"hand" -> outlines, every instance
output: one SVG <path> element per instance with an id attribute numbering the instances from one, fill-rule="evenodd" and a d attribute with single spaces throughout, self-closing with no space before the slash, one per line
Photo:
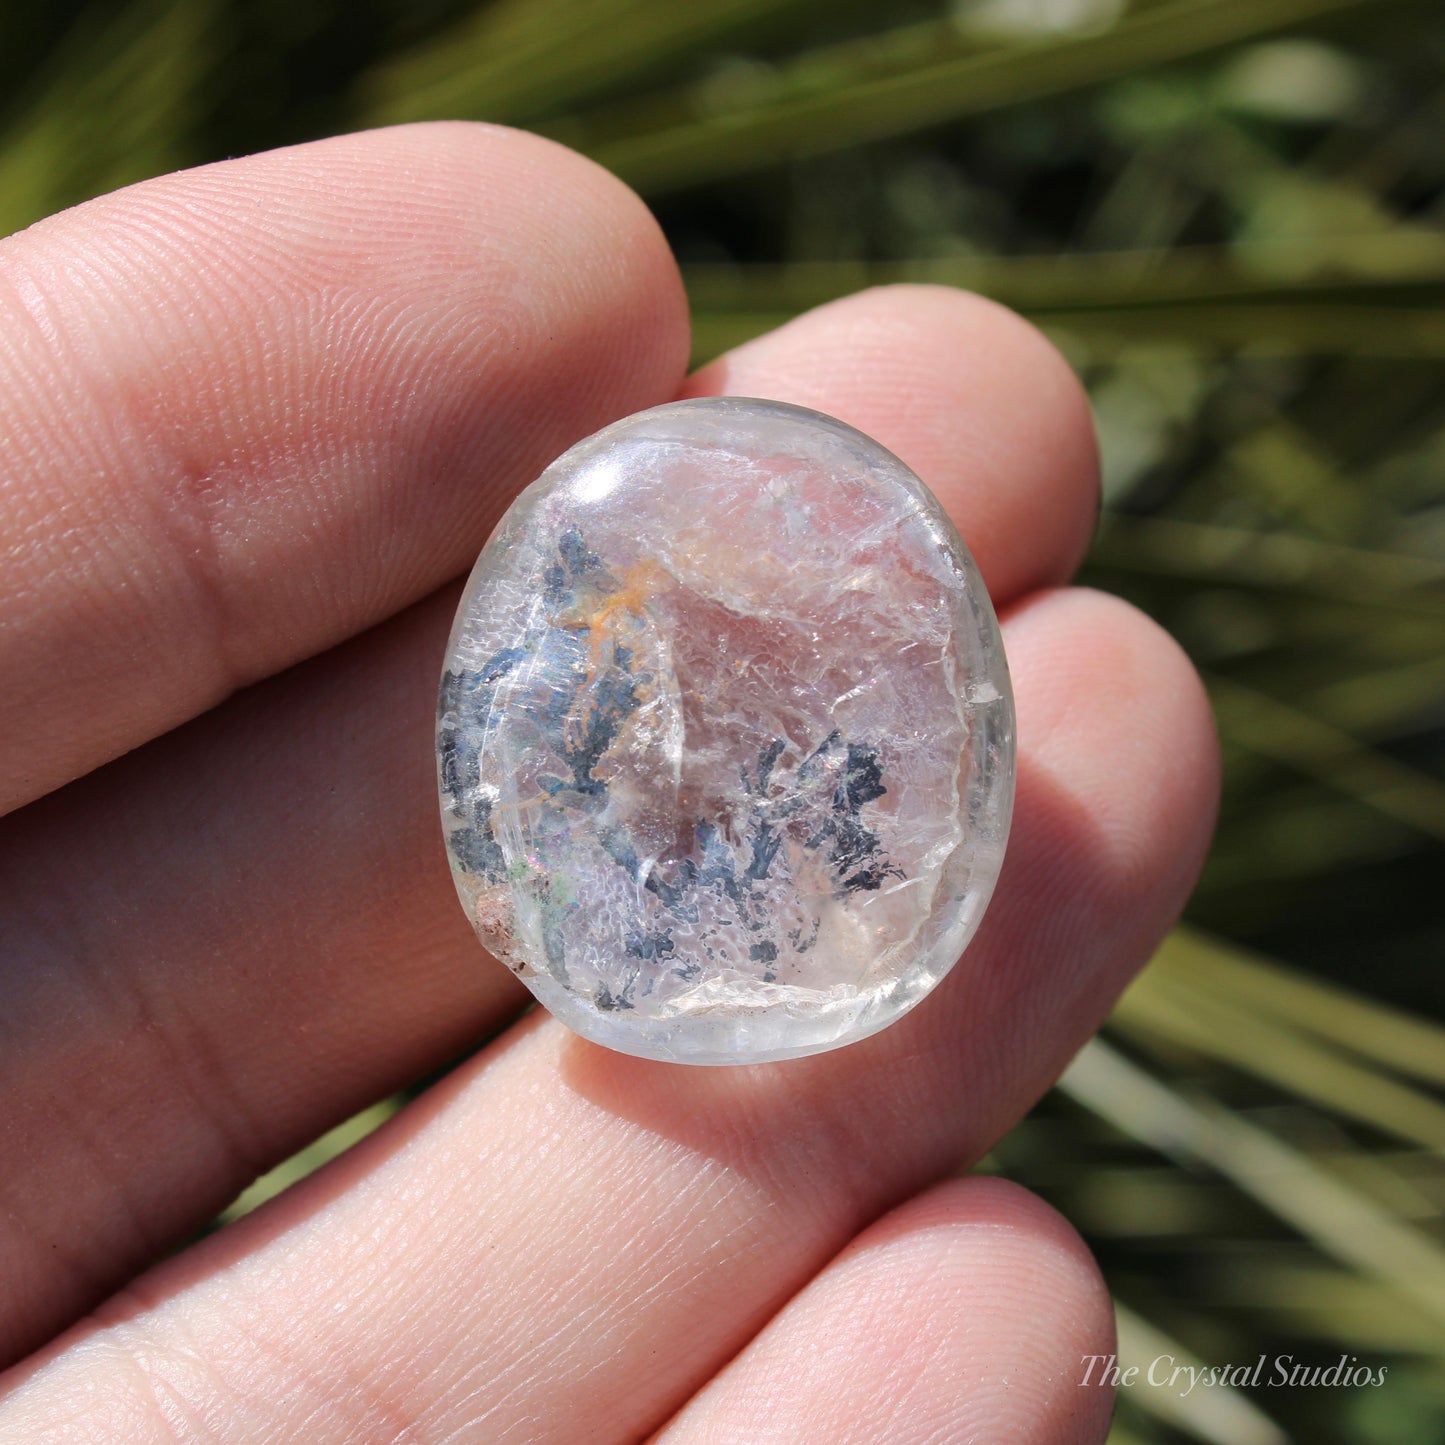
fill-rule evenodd
<path id="1" fill-rule="evenodd" d="M 0 991 L 0 1346 L 12 1369 L 0 1407 L 0 1441 L 627 1441 L 657 1430 L 666 1442 L 1094 1441 L 1104 1436 L 1110 1399 L 1081 1385 L 1080 1356 L 1110 1349 L 1109 1300 L 1087 1250 L 1051 1210 L 1007 1182 L 946 1177 L 982 1154 L 1045 1090 L 1179 911 L 1205 851 L 1216 787 L 1214 740 L 1200 686 L 1171 640 L 1123 602 L 1065 586 L 1091 535 L 1098 485 L 1087 403 L 1061 358 L 1028 325 L 984 300 L 932 287 L 876 290 L 818 309 L 684 379 L 688 323 L 676 269 L 652 220 L 622 185 L 575 155 L 527 134 L 455 123 L 345 137 L 152 181 L 65 213 L 0 244 L 0 785 L 4 963 Z M 975 553 L 1001 613 L 1017 696 L 1021 756 L 1017 813 L 1002 882 L 976 942 L 945 984 L 895 1028 L 843 1051 L 792 1063 L 722 1071 L 666 1066 L 603 1052 L 534 1013 L 354 1150 L 246 1219 L 155 1265 L 261 1171 L 345 1117 L 507 1026 L 527 996 L 476 944 L 451 891 L 434 803 L 431 714 L 455 586 L 510 497 L 570 443 L 611 419 L 674 397 L 724 391 L 794 401 L 843 417 L 901 454 L 937 492 Z"/>

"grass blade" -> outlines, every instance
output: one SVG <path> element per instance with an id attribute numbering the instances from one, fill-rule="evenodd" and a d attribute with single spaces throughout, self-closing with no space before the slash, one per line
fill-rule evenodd
<path id="1" fill-rule="evenodd" d="M 1268 1081 L 1295 1095 L 1406 1141 L 1445 1154 L 1445 1105 L 1365 1064 L 1353 1060 L 1328 1043 L 1301 1034 L 1281 1021 L 1238 1006 L 1222 994 L 1191 985 L 1178 975 L 1146 970 L 1119 1002 L 1112 1016 L 1113 1024 L 1131 1035 L 1155 1035 Z"/>
<path id="2" fill-rule="evenodd" d="M 1185 1391 L 1183 1385 L 1153 1384 L 1148 1377 L 1151 1364 L 1167 1357 L 1180 1367 L 1202 1370 L 1205 1363 L 1176 1340 L 1117 1301 L 1115 1305 L 1119 1368 L 1137 1367 L 1140 1373 L 1127 1391 L 1132 1404 L 1207 1445 L 1288 1445 L 1288 1436 L 1241 1392 L 1226 1383 Z"/>
<path id="3" fill-rule="evenodd" d="M 594 157 L 646 193 L 657 194 L 791 158 L 826 152 L 1095 85 L 1143 68 L 1178 61 L 1345 11 L 1376 5 L 1382 0 L 1173 0 L 1134 12 L 1105 33 L 962 54 L 914 64 L 847 84 L 805 59 L 792 86 L 785 71 L 773 100 L 735 110 L 696 115 L 687 92 L 670 107 L 686 117 L 659 127 L 655 110 L 630 129 L 595 117 L 591 125 L 600 132 L 589 143 L 586 118 L 577 138 Z"/>
<path id="4" fill-rule="evenodd" d="M 211 60 L 215 18 L 210 0 L 139 0 L 116 9 L 97 5 L 88 10 L 36 82 L 33 97 L 0 138 L 0 237 L 66 206 L 188 163 L 185 142 L 202 78 Z"/>
<path id="5" fill-rule="evenodd" d="M 1384 1066 L 1445 1087 L 1445 1028 L 1312 978 L 1189 928 L 1176 928 L 1165 941 L 1145 975 L 1168 979 L 1186 979 L 1257 1011 L 1285 1021 Z"/>
<path id="6" fill-rule="evenodd" d="M 1342 545 L 1283 531 L 1266 531 L 1160 516 L 1140 517 L 1109 516 L 1089 556 L 1096 565 L 1215 583 L 1228 582 L 1298 593 L 1331 601 L 1394 608 L 1435 617 L 1445 612 L 1445 596 L 1428 589 L 1445 579 L 1445 559 Z"/>
<path id="7" fill-rule="evenodd" d="M 807 0 L 714 0 L 702 5 L 675 4 L 668 0 L 575 0 L 565 5 L 515 0 L 485 7 L 418 49 L 377 68 L 364 82 L 360 108 L 378 125 L 444 117 L 518 121 L 588 98 L 596 91 L 680 55 L 691 53 L 753 21 L 798 7 Z"/>
<path id="8" fill-rule="evenodd" d="M 1292 1226 L 1331 1257 L 1385 1283 L 1436 1321 L 1445 1321 L 1445 1251 L 1421 1231 L 1402 1221 L 1292 1148 L 1208 1098 L 1190 1099 L 1157 1079 L 1097 1038 L 1083 1049 L 1058 1083 L 1064 1093 L 1126 1134 L 1183 1163 L 1207 1166 L 1230 1180 L 1269 1212 Z"/>
<path id="9" fill-rule="evenodd" d="M 1261 692 L 1216 676 L 1207 679 L 1221 730 L 1232 741 L 1299 770 L 1436 840 L 1445 840 L 1445 785 L 1369 748 L 1350 735 Z"/>

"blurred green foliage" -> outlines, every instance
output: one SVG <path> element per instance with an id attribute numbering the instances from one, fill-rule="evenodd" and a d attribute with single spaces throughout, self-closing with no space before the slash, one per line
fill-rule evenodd
<path id="1" fill-rule="evenodd" d="M 1431 0 L 718 0 L 692 6 L 669 0 L 151 0 L 30 3 L 0 9 L 0 234 L 100 191 L 170 168 L 364 125 L 437 116 L 472 116 L 532 126 L 597 156 L 652 200 L 685 266 L 700 360 L 830 297 L 879 281 L 925 278 L 974 287 L 1026 312 L 1051 333 L 1090 385 L 1103 447 L 1107 503 L 1086 579 L 1139 603 L 1183 642 L 1209 681 L 1228 763 L 1219 837 L 1188 918 L 1057 1089 L 987 1160 L 1055 1200 L 1097 1249 L 1120 1304 L 1121 1358 L 1331 1363 L 1342 1353 L 1390 1370 L 1381 1389 L 1125 1390 L 1114 1441 L 1419 1445 L 1445 1440 L 1445 1032 L 1439 1027 L 1445 803 L 1445 25 Z M 395 1107 L 385 1103 L 258 1184 L 242 1210 L 336 1152 Z"/>

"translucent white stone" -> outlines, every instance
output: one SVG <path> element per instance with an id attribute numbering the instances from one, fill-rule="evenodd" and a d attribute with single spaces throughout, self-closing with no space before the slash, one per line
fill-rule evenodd
<path id="1" fill-rule="evenodd" d="M 562 1022 L 594 1041 L 637 1056 L 702 1064 L 748 1063 L 816 1053 L 873 1034 L 920 1001 L 953 964 L 976 928 L 1001 866 L 1013 795 L 1013 718 L 1009 684 L 995 617 L 973 562 L 935 499 L 901 462 L 855 429 L 810 411 L 762 400 L 706 399 L 667 405 L 623 420 L 570 449 L 515 501 L 478 561 L 456 617 L 440 698 L 438 742 L 442 812 L 457 888 L 479 936 Z"/>

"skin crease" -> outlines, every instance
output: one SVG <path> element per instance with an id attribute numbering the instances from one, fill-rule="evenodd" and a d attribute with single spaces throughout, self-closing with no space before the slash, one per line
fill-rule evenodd
<path id="1" fill-rule="evenodd" d="M 815 405 L 867 430 L 920 471 L 956 518 L 1002 608 L 1020 708 L 1020 799 L 1006 872 L 976 946 L 933 997 L 884 1036 L 815 1060 L 743 1070 L 684 1070 L 606 1054 L 533 1017 L 361 1147 L 250 1219 L 153 1270 L 6 1380 L 0 1439 L 626 1440 L 659 1427 L 872 1220 L 983 1150 L 1045 1089 L 1177 912 L 1199 866 L 1212 815 L 1217 760 L 1201 689 L 1171 641 L 1121 602 L 1058 590 L 1086 546 L 1098 487 L 1086 402 L 1062 361 L 1034 331 L 992 304 L 946 291 L 903 287 L 839 301 L 741 349 L 684 385 Z M 30 568 L 1 602 L 18 676 L 47 648 L 65 677 L 86 615 L 109 618 L 143 703 L 58 716 L 39 670 L 3 707 L 14 748 L 50 728 L 56 744 L 15 774 L 18 796 L 89 765 L 403 606 L 467 562 L 510 494 L 578 434 L 680 390 L 686 336 L 674 271 L 644 210 L 617 182 L 555 146 L 492 127 L 406 127 L 206 169 L 78 209 L 0 254 L 36 328 L 0 358 L 43 379 L 3 394 L 7 553 Z M 38 1344 L 191 1230 L 260 1167 L 505 1022 L 520 1002 L 515 983 L 481 957 L 452 898 L 434 816 L 429 714 L 453 595 L 448 592 L 279 675 L 3 823 L 0 888 L 20 906 L 0 987 L 0 1086 L 6 1097 L 0 1248 L 11 1353 Z M 1108 1345 L 1108 1320 L 1081 1285 L 1075 1306 L 1032 1311 L 1037 1379 L 1009 1397 L 1034 1440 L 1100 1439 L 1103 1420 L 1059 1414 L 1057 1370 Z M 141 237 L 230 298 L 201 331 L 164 297 L 165 275 L 125 275 L 94 229 Z M 976 1338 L 1010 1340 L 1012 1299 L 1061 1247 L 1053 1234 L 958 1308 Z M 357 292 L 327 283 L 359 211 L 388 215 Z M 254 251 L 227 242 L 230 208 L 287 217 L 260 278 Z M 122 294 L 146 324 L 135 368 L 117 379 L 105 352 Z M 567 195 L 583 221 L 574 264 L 561 265 L 544 215 Z M 174 541 L 199 477 L 205 480 L 205 565 Z M 56 374 L 105 382 L 65 425 L 49 389 Z M 878 1338 L 932 1329 L 920 1295 L 904 1290 Z M 444 259 L 420 302 L 408 263 L 435 245 Z M 101 562 L 67 570 L 65 537 L 92 536 Z M 784 1312 L 769 1329 L 811 1358 L 810 1334 Z M 986 1395 L 957 1387 L 959 1420 L 990 1420 Z M 248 319 L 224 354 L 215 343 L 226 314 Z M 863 1407 L 840 1360 L 831 1393 Z M 484 312 L 500 275 L 513 307 Z M 924 1231 L 950 1258 L 962 1235 Z"/>

